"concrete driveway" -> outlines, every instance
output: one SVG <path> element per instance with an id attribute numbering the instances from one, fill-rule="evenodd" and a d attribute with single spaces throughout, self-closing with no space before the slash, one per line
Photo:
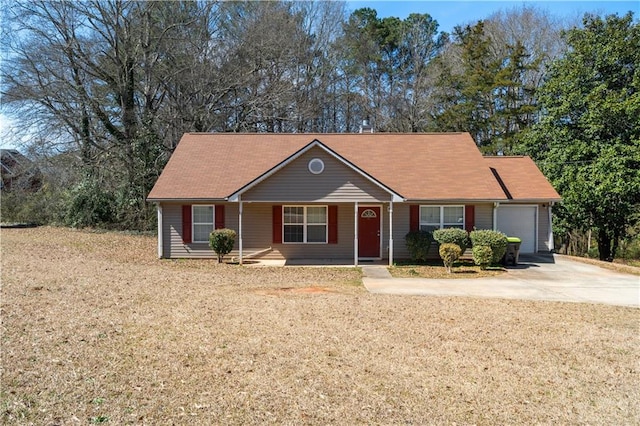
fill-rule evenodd
<path id="1" fill-rule="evenodd" d="M 460 296 L 572 302 L 591 303 L 599 303 L 623 306 L 640 307 L 640 276 L 619 273 L 593 265 L 577 262 L 558 255 L 530 255 L 521 256 L 519 266 L 508 268 L 508 273 L 498 278 L 456 279 L 392 278 L 384 266 L 375 265 L 363 266 L 363 283 L 369 292 L 386 294 Z"/>

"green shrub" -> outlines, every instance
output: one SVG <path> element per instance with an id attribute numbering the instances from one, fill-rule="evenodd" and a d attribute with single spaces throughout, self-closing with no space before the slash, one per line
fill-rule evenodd
<path id="1" fill-rule="evenodd" d="M 492 263 L 493 253 L 491 247 L 484 245 L 474 245 L 472 249 L 474 263 L 479 266 L 483 269 L 486 269 L 487 266 Z"/>
<path id="2" fill-rule="evenodd" d="M 103 184 L 96 179 L 88 177 L 71 189 L 70 196 L 65 217 L 66 224 L 73 227 L 81 227 L 100 226 L 112 222 L 114 217 L 114 199 L 112 194 L 104 189 Z"/>
<path id="3" fill-rule="evenodd" d="M 498 263 L 502 258 L 505 255 L 508 242 L 507 237 L 504 233 L 498 231 L 488 230 L 475 230 L 470 233 L 470 237 L 473 246 L 489 246 L 493 252 L 491 263 Z"/>
<path id="4" fill-rule="evenodd" d="M 225 228 L 221 229 L 217 229 L 210 233 L 209 244 L 211 248 L 217 255 L 218 263 L 221 263 L 224 256 L 228 254 L 232 251 L 235 242 L 236 232 L 233 230 Z"/>
<path id="5" fill-rule="evenodd" d="M 461 251 L 464 252 L 471 245 L 468 233 L 464 229 L 456 228 L 447 228 L 445 229 L 438 229 L 433 232 L 433 236 L 434 240 L 441 244 L 449 243 L 454 244 L 460 247 Z"/>
<path id="6" fill-rule="evenodd" d="M 456 244 L 450 243 L 444 243 L 440 245 L 439 250 L 440 257 L 442 258 L 444 265 L 448 273 L 451 273 L 451 268 L 456 260 L 461 256 L 462 252 L 461 247 Z"/>
<path id="7" fill-rule="evenodd" d="M 58 224 L 62 222 L 64 218 L 64 204 L 66 201 L 66 193 L 62 190 L 51 185 L 45 185 L 36 192 L 31 192 L 18 190 L 14 190 L 7 192 L 2 192 L 0 205 L 1 209 L 0 216 L 5 223 L 28 223 L 40 225 L 45 224 Z"/>
<path id="8" fill-rule="evenodd" d="M 618 250 L 617 257 L 622 258 L 628 260 L 640 260 L 640 236 L 636 235 L 627 239 L 621 240 Z"/>
<path id="9" fill-rule="evenodd" d="M 410 253 L 411 259 L 414 261 L 426 261 L 430 246 L 433 241 L 432 233 L 427 231 L 420 230 L 418 231 L 412 231 L 405 235 L 405 239 L 407 247 Z"/>

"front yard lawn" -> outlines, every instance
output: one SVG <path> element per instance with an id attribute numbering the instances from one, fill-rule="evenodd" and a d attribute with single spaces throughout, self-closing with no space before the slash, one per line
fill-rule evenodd
<path id="1" fill-rule="evenodd" d="M 1 233 L 0 364 L 0 425 L 147 424 L 349 424 L 640 424 L 639 309 L 603 305 L 487 299 L 379 295 L 367 293 L 360 283 L 361 273 L 358 268 L 310 268 L 238 266 L 200 260 L 156 260 L 156 240 L 152 237 L 78 231 L 60 228 L 3 229 Z"/>

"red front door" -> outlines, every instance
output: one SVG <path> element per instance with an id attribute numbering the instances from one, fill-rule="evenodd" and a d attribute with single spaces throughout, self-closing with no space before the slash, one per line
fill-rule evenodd
<path id="1" fill-rule="evenodd" d="M 358 257 L 380 257 L 380 207 L 358 207 Z"/>

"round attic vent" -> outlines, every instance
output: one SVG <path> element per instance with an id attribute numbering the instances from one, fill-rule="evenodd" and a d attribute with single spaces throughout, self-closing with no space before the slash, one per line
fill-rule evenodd
<path id="1" fill-rule="evenodd" d="M 308 170 L 313 174 L 319 174 L 323 172 L 324 170 L 324 163 L 321 159 L 317 158 L 314 158 L 309 161 L 308 166 Z"/>

